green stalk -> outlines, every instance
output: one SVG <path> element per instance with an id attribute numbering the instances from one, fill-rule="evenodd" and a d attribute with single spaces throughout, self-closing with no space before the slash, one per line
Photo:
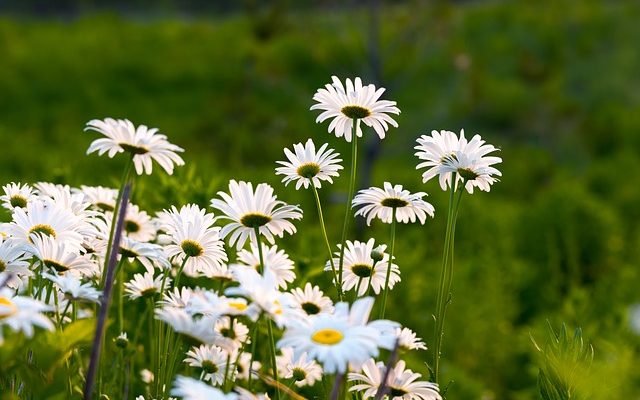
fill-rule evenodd
<path id="1" fill-rule="evenodd" d="M 250 392 L 252 390 L 253 370 L 253 363 L 255 358 L 256 346 L 258 335 L 258 330 L 259 322 L 261 318 L 261 314 L 256 321 L 254 327 L 252 337 L 251 356 L 249 366 L 248 388 Z"/>
<path id="2" fill-rule="evenodd" d="M 455 198 L 457 174 L 453 173 L 452 177 L 448 210 L 442 266 L 439 281 L 436 309 L 436 322 L 434 336 L 434 343 L 433 366 L 434 381 L 440 384 L 440 364 L 442 343 L 444 334 L 444 322 L 446 314 L 446 310 L 451 298 L 451 289 L 453 274 L 453 259 L 455 228 L 460 201 L 464 188 L 464 180 L 459 190 L 458 197 Z"/>
<path id="3" fill-rule="evenodd" d="M 346 236 L 349 226 L 351 206 L 355 186 L 357 165 L 357 142 L 356 127 L 357 119 L 353 118 L 353 122 L 352 149 L 351 172 L 348 195 L 342 233 L 339 261 L 338 276 L 338 281 L 342 283 L 343 272 L 344 256 Z"/>
<path id="4" fill-rule="evenodd" d="M 342 290 L 341 283 L 338 279 L 338 277 L 333 259 L 330 242 L 329 242 L 322 211 L 321 204 L 317 189 L 312 179 L 311 184 L 315 197 L 318 213 L 321 230 L 324 238 L 326 247 L 328 252 L 330 265 L 332 270 L 334 281 L 335 286 L 337 291 L 339 300 L 342 301 Z"/>
<path id="5" fill-rule="evenodd" d="M 393 206 L 392 211 L 391 234 L 390 251 L 388 265 L 386 274 L 384 290 L 383 292 L 382 307 L 380 315 L 380 319 L 383 319 L 384 317 L 386 306 L 389 287 L 388 286 L 390 278 L 392 266 L 394 249 L 395 240 L 396 222 L 396 214 L 397 208 Z"/>

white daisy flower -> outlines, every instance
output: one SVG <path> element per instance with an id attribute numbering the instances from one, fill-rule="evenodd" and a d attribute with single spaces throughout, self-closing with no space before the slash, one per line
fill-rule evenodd
<path id="1" fill-rule="evenodd" d="M 104 211 L 114 211 L 118 194 L 118 190 L 116 189 L 99 186 L 94 187 L 81 185 L 81 192 L 89 203 L 96 209 Z"/>
<path id="2" fill-rule="evenodd" d="M 374 239 L 369 239 L 366 243 L 358 241 L 346 241 L 346 248 L 344 252 L 343 263 L 343 290 L 347 291 L 356 288 L 358 288 L 358 296 L 364 295 L 370 286 L 375 294 L 379 294 L 384 288 L 389 259 L 389 253 L 384 253 L 385 245 L 379 246 L 375 250 L 381 254 L 382 258 L 376 261 L 372 256 L 375 245 Z M 392 263 L 390 276 L 388 285 L 391 290 L 396 283 L 400 281 L 400 272 L 399 268 L 396 264 Z M 339 263 L 339 259 L 340 251 L 334 253 L 336 257 L 333 260 L 335 264 Z M 325 271 L 331 271 L 331 265 L 327 262 L 325 267 Z"/>
<path id="3" fill-rule="evenodd" d="M 97 151 L 99 155 L 107 153 L 110 158 L 114 157 L 117 153 L 128 152 L 133 156 L 133 162 L 137 175 L 152 174 L 152 160 L 156 161 L 170 176 L 173 172 L 174 166 L 184 166 L 184 161 L 177 153 L 185 150 L 168 142 L 166 136 L 158 133 L 158 129 L 141 125 L 136 128 L 129 120 L 115 120 L 109 117 L 104 120 L 92 120 L 88 122 L 85 130 L 92 130 L 102 133 L 105 137 L 93 141 L 87 150 L 87 154 Z"/>
<path id="4" fill-rule="evenodd" d="M 290 299 L 290 303 L 294 305 L 294 307 L 299 307 L 302 315 L 313 315 L 321 313 L 332 313 L 334 308 L 331 300 L 329 297 L 325 296 L 318 286 L 313 286 L 307 282 L 304 288 L 305 289 L 297 288 L 292 289 L 290 293 L 285 293 L 285 296 Z"/>
<path id="5" fill-rule="evenodd" d="M 62 276 L 45 273 L 42 275 L 47 279 L 55 283 L 60 291 L 65 294 L 65 297 L 70 300 L 86 300 L 92 302 L 98 303 L 102 292 L 98 290 L 89 283 L 82 283 L 78 277 L 71 275 L 66 275 Z"/>
<path id="6" fill-rule="evenodd" d="M 322 379 L 322 367 L 313 360 L 307 360 L 307 353 L 302 353 L 299 358 L 294 358 L 293 349 L 288 347 L 286 347 L 281 349 L 282 355 L 276 357 L 276 362 L 279 376 L 288 379 L 293 379 L 297 387 L 309 386 L 313 386 L 315 382 Z"/>
<path id="7" fill-rule="evenodd" d="M 244 352 L 240 354 L 239 358 L 235 357 L 237 361 L 236 364 L 237 365 L 235 378 L 238 380 L 248 380 L 249 376 L 249 364 L 251 361 L 251 353 Z M 252 371 L 255 379 L 256 376 L 256 372 L 261 369 L 262 365 L 259 361 L 253 360 L 251 371 Z"/>
<path id="8" fill-rule="evenodd" d="M 219 236 L 220 228 L 212 226 L 214 221 L 214 215 L 206 213 L 205 209 L 201 209 L 196 205 L 185 205 L 179 211 L 174 207 L 169 211 L 165 211 L 165 222 L 162 229 L 166 231 L 171 242 L 165 247 L 168 258 L 173 258 L 175 263 L 181 266 L 186 257 L 184 269 L 185 274 L 194 277 L 201 273 L 206 275 L 218 271 L 227 260 L 227 256 L 224 249 L 224 244 Z"/>
<path id="9" fill-rule="evenodd" d="M 347 142 L 351 142 L 353 121 L 357 119 L 356 136 L 361 137 L 360 121 L 373 128 L 382 140 L 385 136 L 385 132 L 389 129 L 388 124 L 398 128 L 397 122 L 387 114 L 399 114 L 400 110 L 396 106 L 396 101 L 378 100 L 386 89 L 382 88 L 377 89 L 371 84 L 364 86 L 359 76 L 352 83 L 351 79 L 346 79 L 346 88 L 336 76 L 332 76 L 332 84 L 328 84 L 318 90 L 312 99 L 318 102 L 309 109 L 313 110 L 318 109 L 324 111 L 317 117 L 316 122 L 322 122 L 327 119 L 332 119 L 328 129 L 335 132 L 336 137 L 344 136 Z"/>
<path id="10" fill-rule="evenodd" d="M 265 393 L 259 393 L 255 394 L 241 387 L 237 387 L 233 389 L 237 394 L 238 396 L 236 400 L 270 400 L 270 397 Z"/>
<path id="11" fill-rule="evenodd" d="M 168 260 L 164 249 L 160 246 L 155 244 L 139 242 L 130 238 L 123 236 L 121 240 L 119 251 L 121 256 L 129 259 L 129 261 L 138 260 L 145 268 L 147 272 L 151 272 L 155 271 L 156 266 L 164 270 L 168 269 L 172 266 Z"/>
<path id="12" fill-rule="evenodd" d="M 187 357 L 183 361 L 190 366 L 199 368 L 205 373 L 204 378 L 205 381 L 209 381 L 214 385 L 219 385 L 223 383 L 226 373 L 226 366 L 228 357 L 227 353 L 217 346 L 213 345 L 201 345 L 198 347 L 192 347 L 186 354 Z"/>
<path id="13" fill-rule="evenodd" d="M 296 228 L 289 220 L 302 218 L 302 210 L 298 207 L 277 200 L 277 196 L 273 195 L 273 188 L 265 183 L 258 184 L 254 193 L 252 184 L 247 182 L 231 180 L 229 184 L 230 195 L 224 192 L 217 192 L 222 199 L 211 199 L 211 206 L 221 211 L 224 215 L 216 217 L 216 220 L 227 219 L 232 221 L 222 228 L 220 235 L 223 239 L 230 235 L 229 241 L 230 245 L 237 244 L 237 249 L 241 249 L 249 238 L 253 243 L 257 243 L 254 229 L 258 229 L 260 234 L 264 236 L 268 242 L 273 244 L 275 236 L 282 237 L 285 232 L 292 234 L 296 232 Z"/>
<path id="14" fill-rule="evenodd" d="M 147 384 L 149 384 L 154 381 L 155 377 L 153 373 L 150 370 L 146 369 L 142 369 L 140 372 L 140 376 L 142 381 Z"/>
<path id="15" fill-rule="evenodd" d="M 278 250 L 276 245 L 270 247 L 263 243 L 262 246 L 264 269 L 272 272 L 276 278 L 278 287 L 283 289 L 287 287 L 287 283 L 293 282 L 296 277 L 294 270 L 294 263 L 283 250 Z M 251 243 L 251 251 L 246 250 L 242 250 L 238 253 L 237 258 L 239 262 L 252 267 L 258 271 L 260 264 L 260 257 L 257 245 Z"/>
<path id="16" fill-rule="evenodd" d="M 26 246 L 17 241 L 5 239 L 0 234 L 0 273 L 3 277 L 0 282 L 4 282 L 6 277 L 8 280 L 6 285 L 14 289 L 19 288 L 22 284 L 21 278 L 32 276 L 33 272 L 29 268 L 29 255 L 25 254 Z"/>
<path id="17" fill-rule="evenodd" d="M 501 176 L 501 172 L 491 166 L 502 162 L 502 158 L 486 155 L 498 150 L 493 146 L 485 143 L 478 134 L 468 142 L 462 129 L 459 138 L 455 133 L 444 130 L 440 132 L 433 130 L 431 136 L 423 135 L 418 139 L 415 154 L 418 158 L 425 161 L 417 165 L 416 169 L 428 168 L 422 175 L 424 183 L 438 175 L 440 185 L 443 191 L 451 187 L 452 173 L 457 173 L 457 183 L 464 180 L 466 189 L 469 193 L 473 193 L 473 188 L 477 186 L 480 190 L 489 191 L 491 186 L 497 179 L 493 175 Z"/>
<path id="18" fill-rule="evenodd" d="M 220 347 L 226 352 L 230 354 L 238 350 L 243 344 L 247 344 L 251 342 L 249 336 L 249 328 L 241 322 L 234 319 L 233 326 L 231 328 L 231 320 L 227 315 L 216 320 L 214 330 L 220 334 L 220 338 L 217 344 Z"/>
<path id="19" fill-rule="evenodd" d="M 34 326 L 53 331 L 54 326 L 50 319 L 41 313 L 50 311 L 50 307 L 38 301 L 28 297 L 14 295 L 14 291 L 7 288 L 0 288 L 0 345 L 4 342 L 3 334 L 4 326 L 9 326 L 15 332 L 22 331 L 26 337 L 31 338 L 34 333 Z"/>
<path id="20" fill-rule="evenodd" d="M 37 197 L 32 187 L 26 184 L 16 183 L 11 183 L 2 187 L 4 195 L 0 196 L 0 201 L 2 202 L 2 206 L 9 210 L 12 210 L 17 207 L 20 208 L 25 208 L 28 203 L 36 199 Z"/>
<path id="21" fill-rule="evenodd" d="M 24 243 L 33 243 L 33 237 L 40 235 L 48 236 L 55 239 L 59 243 L 65 244 L 70 250 L 83 251 L 82 245 L 83 237 L 79 231 L 84 223 L 73 212 L 65 208 L 60 207 L 53 203 L 42 201 L 33 201 L 28 203 L 25 208 L 14 208 L 13 213 L 13 222 L 5 225 L 6 233 L 16 239 L 20 240 Z"/>
<path id="22" fill-rule="evenodd" d="M 47 267 L 59 274 L 65 274 L 70 273 L 76 275 L 82 275 L 88 277 L 97 276 L 100 272 L 100 268 L 96 262 L 86 255 L 82 255 L 66 244 L 57 241 L 50 236 L 44 235 L 32 235 L 31 239 L 33 243 L 29 250 L 37 258 Z"/>
<path id="23" fill-rule="evenodd" d="M 49 182 L 38 182 L 33 185 L 39 195 L 52 198 L 58 195 L 60 192 L 71 189 L 69 185 L 56 184 Z"/>
<path id="24" fill-rule="evenodd" d="M 385 335 L 381 335 L 381 330 L 387 330 L 399 324 L 390 321 L 380 320 L 367 323 L 368 318 L 373 306 L 373 298 L 367 297 L 355 301 L 349 311 L 349 304 L 343 302 L 336 304 L 335 314 L 319 314 L 310 316 L 305 319 L 292 319 L 282 338 L 278 343 L 278 348 L 289 347 L 294 348 L 294 354 L 297 358 L 303 353 L 308 353 L 309 357 L 318 361 L 323 364 L 324 371 L 328 373 L 344 373 L 349 364 L 357 368 L 371 357 L 376 357 L 379 353 L 378 347 L 390 349 L 394 345 Z"/>
<path id="25" fill-rule="evenodd" d="M 361 215 L 367 219 L 367 225 L 370 225 L 371 219 L 378 218 L 385 223 L 391 223 L 394 210 L 395 209 L 396 221 L 404 223 L 415 222 L 417 218 L 421 224 L 425 223 L 427 216 L 434 217 L 434 207 L 429 203 L 421 199 L 427 194 L 423 192 L 412 194 L 407 190 L 403 190 L 402 184 L 393 186 L 388 182 L 384 182 L 384 188 L 371 187 L 368 189 L 360 190 L 353 199 L 352 207 L 362 207 L 356 211 L 355 215 Z"/>
<path id="26" fill-rule="evenodd" d="M 184 309 L 169 307 L 164 307 L 155 310 L 156 318 L 168 324 L 175 331 L 199 342 L 206 344 L 215 344 L 219 340 L 220 336 L 213 328 L 217 317 L 204 316 L 199 318 L 191 315 Z"/>
<path id="27" fill-rule="evenodd" d="M 172 291 L 168 291 L 164 297 L 159 301 L 162 306 L 177 308 L 186 308 L 189 303 L 193 297 L 198 295 L 199 291 L 188 287 L 174 287 Z"/>
<path id="28" fill-rule="evenodd" d="M 415 332 L 408 328 L 404 327 L 405 328 L 396 328 L 395 333 L 400 348 L 406 350 L 425 350 L 427 349 L 426 345 L 422 339 L 418 337 Z"/>
<path id="29" fill-rule="evenodd" d="M 416 381 L 422 375 L 405 368 L 405 362 L 401 360 L 396 363 L 394 368 L 390 369 L 387 379 L 387 395 L 390 400 L 442 400 L 437 384 L 426 381 Z M 381 362 L 376 363 L 374 359 L 370 359 L 362 366 L 362 373 L 348 373 L 348 382 L 362 382 L 351 386 L 350 391 L 360 391 L 365 399 L 374 398 L 380 387 L 386 370 L 385 364 Z"/>
<path id="30" fill-rule="evenodd" d="M 79 192 L 72 193 L 72 189 L 67 185 L 57 185 L 44 182 L 40 182 L 36 184 L 36 188 L 46 187 L 46 191 L 40 193 L 40 199 L 50 204 L 55 204 L 55 206 L 71 211 L 72 213 L 80 218 L 80 221 L 85 223 L 84 229 L 88 229 L 88 233 L 92 232 L 92 227 L 87 219 L 97 216 L 97 213 L 89 210 L 90 204 L 83 193 Z"/>
<path id="31" fill-rule="evenodd" d="M 130 238 L 139 242 L 148 242 L 154 239 L 157 234 L 157 230 L 148 213 L 140 209 L 137 205 L 129 203 L 126 210 L 123 226 L 124 233 Z M 106 218 L 109 222 L 113 220 L 113 212 L 106 212 Z"/>
<path id="32" fill-rule="evenodd" d="M 226 394 L 220 390 L 198 380 L 191 378 L 178 375 L 175 380 L 174 387 L 171 391 L 171 395 L 178 396 L 185 400 L 238 400 L 238 395 L 234 393 Z"/>
<path id="33" fill-rule="evenodd" d="M 336 157 L 341 156 L 332 149 L 327 149 L 328 144 L 323 144 L 317 151 L 311 138 L 303 145 L 302 143 L 294 144 L 294 153 L 285 147 L 284 152 L 289 161 L 277 161 L 282 167 L 276 168 L 276 175 L 285 175 L 282 181 L 287 185 L 291 182 L 296 181 L 296 191 L 302 186 L 306 189 L 311 184 L 317 188 L 321 188 L 321 181 L 326 181 L 333 183 L 332 177 L 339 177 L 338 171 L 344 168 L 339 164 L 342 160 Z"/>
<path id="34" fill-rule="evenodd" d="M 142 297 L 148 297 L 153 296 L 161 291 L 162 287 L 162 282 L 165 277 L 161 274 L 154 278 L 153 272 L 147 272 L 144 274 L 134 274 L 133 278 L 129 281 L 124 283 L 125 291 L 132 300 Z M 166 277 L 165 286 L 168 287 L 171 281 L 170 277 Z"/>

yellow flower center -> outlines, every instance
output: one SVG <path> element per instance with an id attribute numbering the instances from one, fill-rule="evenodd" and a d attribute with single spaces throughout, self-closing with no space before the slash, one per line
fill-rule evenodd
<path id="1" fill-rule="evenodd" d="M 0 297 L 0 320 L 10 316 L 16 313 L 18 310 L 14 303 L 6 297 Z"/>
<path id="2" fill-rule="evenodd" d="M 26 207 L 27 203 L 27 199 L 23 196 L 19 194 L 14 194 L 10 199 L 10 203 L 12 207 L 18 207 L 22 208 Z"/>
<path id="3" fill-rule="evenodd" d="M 185 240 L 181 242 L 181 247 L 186 256 L 193 257 L 197 257 L 203 254 L 204 250 L 202 246 L 197 242 L 193 240 L 189 239 Z"/>
<path id="4" fill-rule="evenodd" d="M 49 225 L 45 224 L 36 224 L 30 228 L 28 232 L 29 236 L 33 233 L 43 234 L 46 235 L 50 236 L 54 238 L 56 237 L 56 233 L 54 229 L 54 228 Z"/>
<path id="5" fill-rule="evenodd" d="M 320 171 L 320 166 L 316 163 L 312 162 L 308 162 L 301 165 L 297 168 L 297 174 L 302 177 L 307 178 L 312 178 L 317 175 Z"/>
<path id="6" fill-rule="evenodd" d="M 312 335 L 311 339 L 315 342 L 320 344 L 329 345 L 334 345 L 341 342 L 344 338 L 343 334 L 339 331 L 334 329 L 327 328 L 325 329 L 321 329 L 317 331 Z"/>
<path id="7" fill-rule="evenodd" d="M 243 311 L 247 309 L 248 308 L 247 304 L 240 302 L 230 302 L 228 303 L 229 307 L 233 308 L 239 311 Z"/>

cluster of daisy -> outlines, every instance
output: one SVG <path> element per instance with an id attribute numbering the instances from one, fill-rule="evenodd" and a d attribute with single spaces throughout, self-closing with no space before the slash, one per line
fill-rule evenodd
<path id="1" fill-rule="evenodd" d="M 117 323 L 108 331 L 117 347 L 134 351 L 118 353 L 114 366 L 128 369 L 133 358 L 142 363 L 141 380 L 146 391 L 136 399 L 176 397 L 186 399 L 258 399 L 288 395 L 295 398 L 298 388 L 318 388 L 326 375 L 335 375 L 334 393 L 343 385 L 361 398 L 377 398 L 430 400 L 441 399 L 438 387 L 406 367 L 405 361 L 382 361 L 388 354 L 396 356 L 410 350 L 426 350 L 426 345 L 413 331 L 383 317 L 388 293 L 401 281 L 400 265 L 393 253 L 396 223 L 424 223 L 434 215 L 434 207 L 424 200 L 425 192 L 414 193 L 389 182 L 350 194 L 341 242 L 330 240 L 327 234 L 318 189 L 334 182 L 343 168 L 339 154 L 325 144 L 317 146 L 311 138 L 284 151 L 287 161 L 279 161 L 275 173 L 283 176 L 282 183 L 314 191 L 319 220 L 326 247 L 324 268 L 333 281 L 336 296 L 331 298 L 320 286 L 307 282 L 300 288 L 294 262 L 277 241 L 297 232 L 296 223 L 304 216 L 301 208 L 278 199 L 270 184 L 230 180 L 227 191 L 220 191 L 206 209 L 194 204 L 174 206 L 153 214 L 121 198 L 132 164 L 137 175 L 151 174 L 154 160 L 169 174 L 184 162 L 178 154 L 183 150 L 154 129 L 111 118 L 90 121 L 86 128 L 104 135 L 92 143 L 86 153 L 129 155 L 121 190 L 101 187 L 73 187 L 41 183 L 32 186 L 13 183 L 5 186 L 1 204 L 11 212 L 12 220 L 0 226 L 0 340 L 6 327 L 32 337 L 34 325 L 51 331 L 93 314 L 92 302 L 109 308 L 107 271 L 112 248 L 116 253 L 114 305 Z M 312 108 L 322 110 L 316 121 L 331 119 L 329 131 L 353 144 L 350 188 L 354 188 L 357 139 L 363 135 L 361 123 L 373 129 L 382 140 L 390 126 L 399 125 L 390 115 L 400 113 L 395 102 L 380 99 L 385 89 L 363 84 L 360 79 L 341 81 L 333 76 L 333 82 L 317 91 Z M 424 183 L 438 175 L 442 188 L 488 191 L 501 173 L 492 166 L 502 160 L 487 154 L 497 150 L 476 135 L 470 141 L 447 130 L 418 138 L 418 168 L 429 168 L 423 175 Z M 370 237 L 365 241 L 347 239 L 349 218 L 364 216 L 368 226 L 375 220 L 392 225 L 392 236 L 387 244 Z M 122 240 L 113 246 L 115 227 L 122 226 Z M 370 321 L 375 305 L 381 317 Z M 128 387 L 126 378 L 117 384 Z"/>

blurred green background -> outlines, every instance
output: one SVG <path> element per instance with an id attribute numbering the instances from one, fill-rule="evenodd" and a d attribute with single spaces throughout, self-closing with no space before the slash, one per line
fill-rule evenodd
<path id="1" fill-rule="evenodd" d="M 489 192 L 464 197 L 458 224 L 453 305 L 449 308 L 444 346 L 444 380 L 450 380 L 449 399 L 535 399 L 538 364 L 530 335 L 544 343 L 547 318 L 556 328 L 564 321 L 571 327 L 581 326 L 595 349 L 590 399 L 638 398 L 640 391 L 640 339 L 630 329 L 629 306 L 640 301 L 638 261 L 640 254 L 640 134 L 640 38 L 640 2 L 562 1 L 387 2 L 198 2 L 118 3 L 83 1 L 0 3 L 0 183 L 50 181 L 79 185 L 116 185 L 124 159 L 83 155 L 96 133 L 82 131 L 87 120 L 111 116 L 157 127 L 184 150 L 187 164 L 170 177 L 160 171 L 138 180 L 134 200 L 149 211 L 194 201 L 204 206 L 231 178 L 271 183 L 282 200 L 300 204 L 307 212 L 297 235 L 281 242 L 298 264 L 301 277 L 314 273 L 326 260 L 311 194 L 284 187 L 273 173 L 276 160 L 284 159 L 283 148 L 311 137 L 317 143 L 327 141 L 348 160 L 349 145 L 327 133 L 327 124 L 315 124 L 316 112 L 309 112 L 314 92 L 336 75 L 342 79 L 357 76 L 388 89 L 383 98 L 396 100 L 402 113 L 382 143 L 369 130 L 360 160 L 360 187 L 381 186 L 384 181 L 402 184 L 412 191 L 427 191 L 437 217 L 423 226 L 400 226 L 396 247 L 403 280 L 392 293 L 388 315 L 418 332 L 431 345 L 433 332 L 432 317 L 444 235 L 447 198 L 435 181 L 422 185 L 413 148 L 417 137 L 438 128 L 478 134 L 501 149 L 503 179 Z M 345 176 L 320 191 L 328 208 L 330 236 L 338 241 L 348 181 Z M 388 226 L 376 223 L 371 227 L 358 226 L 350 236 L 388 241 Z M 408 355 L 410 367 L 425 374 L 430 353 Z"/>

